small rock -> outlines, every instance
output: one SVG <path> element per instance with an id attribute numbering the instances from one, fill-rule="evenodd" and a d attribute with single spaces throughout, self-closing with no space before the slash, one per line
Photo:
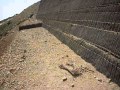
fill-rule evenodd
<path id="1" fill-rule="evenodd" d="M 63 81 L 66 81 L 68 79 L 65 77 L 64 76 Z"/>
<path id="2" fill-rule="evenodd" d="M 95 78 L 100 82 L 102 82 L 102 79 Z"/>
<path id="3" fill-rule="evenodd" d="M 19 62 L 24 62 L 25 60 L 24 59 L 20 59 Z"/>
<path id="4" fill-rule="evenodd" d="M 5 83 L 5 79 L 0 79 L 0 86 L 1 86 Z"/>
<path id="5" fill-rule="evenodd" d="M 24 53 L 28 52 L 26 51 L 28 50 L 24 50 Z"/>
<path id="6" fill-rule="evenodd" d="M 112 80 L 110 79 L 109 78 L 108 83 L 111 83 Z"/>
<path id="7" fill-rule="evenodd" d="M 66 57 L 69 57 L 67 54 Z"/>
<path id="8" fill-rule="evenodd" d="M 0 64 L 0 69 L 1 71 L 4 66 L 3 63 L 1 66 Z"/>
<path id="9" fill-rule="evenodd" d="M 101 82 L 102 82 L 102 79 L 97 80 Z"/>
<path id="10" fill-rule="evenodd" d="M 1 68 L 5 65 L 1 64 L 0 67 Z"/>
<path id="11" fill-rule="evenodd" d="M 63 56 L 62 59 L 64 58 Z"/>
<path id="12" fill-rule="evenodd" d="M 20 58 L 22 59 L 26 59 L 26 56 L 24 55 Z"/>
<path id="13" fill-rule="evenodd" d="M 96 76 L 93 77 L 96 78 Z"/>
<path id="14" fill-rule="evenodd" d="M 6 71 L 5 75 L 7 78 L 11 75 L 13 74 L 9 71 Z"/>
<path id="15" fill-rule="evenodd" d="M 74 83 L 73 85 L 72 83 L 71 87 L 75 87 Z"/>
<path id="16" fill-rule="evenodd" d="M 10 69 L 11 70 L 9 70 L 11 74 L 12 72 L 12 74 L 17 70 L 15 69 Z"/>

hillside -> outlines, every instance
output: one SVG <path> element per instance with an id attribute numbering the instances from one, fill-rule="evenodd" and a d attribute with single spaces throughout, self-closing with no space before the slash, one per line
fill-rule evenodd
<path id="1" fill-rule="evenodd" d="M 106 34 L 102 33 L 107 31 L 102 28 L 102 31 L 96 30 L 94 18 L 97 19 L 96 17 L 92 18 L 91 17 L 90 11 L 97 11 L 102 10 L 103 6 L 99 8 L 93 8 L 99 5 L 108 3 L 111 0 L 104 2 L 102 0 L 91 2 L 88 0 L 82 1 L 84 0 L 41 0 L 41 2 L 38 2 L 29 7 L 19 14 L 4 20 L 0 22 L 0 64 L 0 90 L 120 90 L 119 79 L 119 69 L 117 65 L 119 65 L 119 55 L 109 52 L 105 49 L 99 47 L 95 43 L 100 41 L 104 44 L 108 45 L 108 43 L 102 42 L 107 36 L 109 40 L 110 35 L 117 35 L 115 34 L 107 34 L 110 33 L 114 33 L 108 30 Z M 77 18 L 84 19 L 93 19 L 92 21 L 88 20 L 81 20 L 81 23 L 73 20 Z M 88 8 L 93 5 L 92 9 Z M 89 41 L 93 38 L 93 42 Z M 98 34 L 102 35 L 102 39 L 99 35 Z M 82 8 L 85 8 L 88 7 L 87 10 Z M 85 25 L 92 25 L 90 27 Z M 86 12 L 88 14 L 82 14 Z M 99 23 L 104 23 L 102 22 L 96 22 Z M 107 48 L 111 46 L 110 44 Z M 22 29 L 19 28 L 22 27 Z M 104 9 L 107 10 L 109 9 Z M 106 17 L 101 17 L 104 18 Z"/>
<path id="2" fill-rule="evenodd" d="M 20 14 L 16 14 L 16 15 L 7 19 L 1 21 L 0 24 L 1 24 L 0 27 L 0 38 L 5 35 L 6 35 L 8 31 L 9 31 L 13 28 L 26 20 L 32 15 L 36 15 L 37 12 L 39 7 L 40 2 L 38 2 L 36 3 L 22 11 Z"/>

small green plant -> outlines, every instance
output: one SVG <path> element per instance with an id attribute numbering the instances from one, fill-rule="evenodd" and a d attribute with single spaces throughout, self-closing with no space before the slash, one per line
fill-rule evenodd
<path id="1" fill-rule="evenodd" d="M 0 37 L 3 36 L 7 35 L 7 32 L 12 29 L 12 22 L 10 21 L 5 22 L 4 24 L 0 25 Z"/>

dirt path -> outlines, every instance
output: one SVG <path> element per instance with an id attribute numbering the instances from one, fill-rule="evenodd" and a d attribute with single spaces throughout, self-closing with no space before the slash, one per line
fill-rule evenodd
<path id="1" fill-rule="evenodd" d="M 2 60 L 3 64 L 0 65 L 0 90 L 120 90 L 115 84 L 111 82 L 110 84 L 110 80 L 100 73 L 96 71 L 94 67 L 90 64 L 84 61 L 81 57 L 77 55 L 67 46 L 62 43 L 55 37 L 46 30 L 43 28 L 34 28 L 36 29 L 31 29 L 18 32 L 17 33 L 14 40 L 13 40 L 11 44 L 8 48 L 6 53 L 2 56 Z M 88 69 L 94 71 L 92 72 L 85 72 L 80 76 L 76 78 L 74 78 L 71 74 L 66 71 L 59 68 L 60 63 L 61 64 L 65 64 L 67 63 L 71 63 L 79 67 L 82 65 L 83 67 L 87 67 Z"/>

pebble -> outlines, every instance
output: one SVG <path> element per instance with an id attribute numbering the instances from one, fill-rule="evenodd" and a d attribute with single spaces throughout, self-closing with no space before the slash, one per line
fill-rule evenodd
<path id="1" fill-rule="evenodd" d="M 10 73 L 14 74 L 13 73 L 17 70 L 15 69 L 10 69 Z"/>
<path id="2" fill-rule="evenodd" d="M 24 55 L 20 58 L 22 59 L 26 59 L 26 56 Z"/>
<path id="3" fill-rule="evenodd" d="M 24 53 L 28 52 L 26 51 L 28 50 L 24 50 Z"/>
<path id="4" fill-rule="evenodd" d="M 1 64 L 0 67 L 1 68 L 5 65 Z"/>
<path id="5" fill-rule="evenodd" d="M 19 62 L 24 62 L 24 59 L 20 59 Z"/>
<path id="6" fill-rule="evenodd" d="M 67 54 L 66 57 L 69 57 Z"/>
<path id="7" fill-rule="evenodd" d="M 102 79 L 98 79 L 99 82 L 102 82 Z"/>
<path id="8" fill-rule="evenodd" d="M 3 63 L 1 66 L 0 64 L 0 70 L 4 67 Z"/>
<path id="9" fill-rule="evenodd" d="M 63 81 L 67 81 L 67 77 L 65 77 L 64 76 Z"/>
<path id="10" fill-rule="evenodd" d="M 45 42 L 47 42 L 46 40 Z"/>
<path id="11" fill-rule="evenodd" d="M 93 77 L 96 78 L 96 76 Z"/>
<path id="12" fill-rule="evenodd" d="M 108 83 L 111 83 L 111 79 L 110 80 L 109 78 Z"/>
<path id="13" fill-rule="evenodd" d="M 10 71 L 6 71 L 5 75 L 7 76 L 5 77 L 10 77 L 8 76 L 13 74 L 10 72 Z"/>
<path id="14" fill-rule="evenodd" d="M 102 79 L 96 78 L 99 82 L 102 82 Z"/>
<path id="15" fill-rule="evenodd" d="M 5 83 L 5 79 L 0 79 L 0 86 L 1 86 Z"/>
<path id="16" fill-rule="evenodd" d="M 72 83 L 71 87 L 75 87 L 74 83 L 73 85 Z"/>

